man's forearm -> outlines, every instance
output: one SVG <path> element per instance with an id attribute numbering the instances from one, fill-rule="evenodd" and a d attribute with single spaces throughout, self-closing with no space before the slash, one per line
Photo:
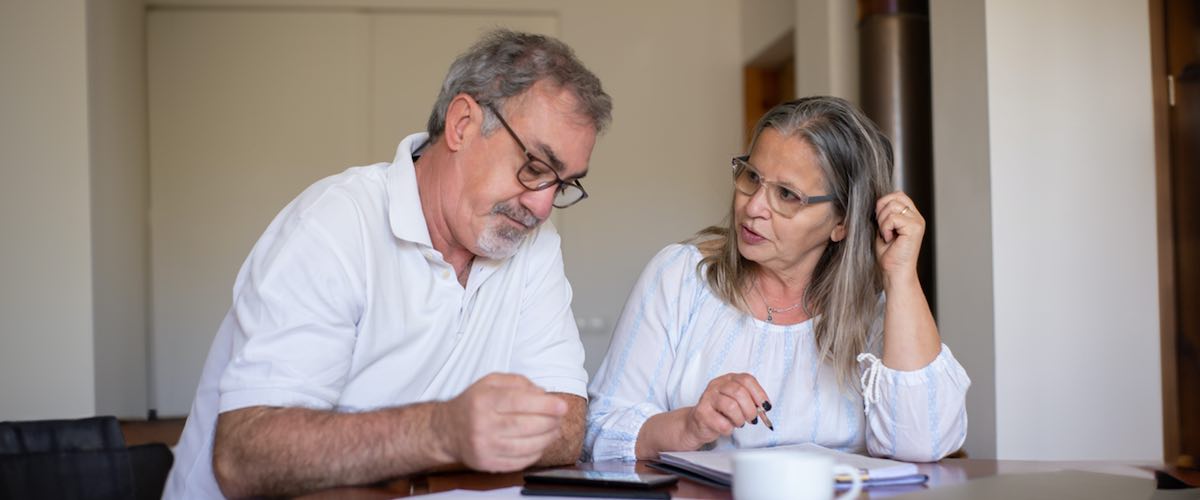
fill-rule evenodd
<path id="1" fill-rule="evenodd" d="M 434 427 L 440 403 L 422 403 L 409 406 L 362 413 L 343 413 L 297 408 L 252 407 L 223 413 L 219 416 L 213 454 L 213 470 L 222 491 L 227 497 L 292 495 L 344 484 L 364 484 L 454 463 L 443 438 Z"/>
<path id="2" fill-rule="evenodd" d="M 568 403 L 568 413 L 562 418 L 561 437 L 548 447 L 535 465 L 544 466 L 568 465 L 576 463 L 580 457 L 586 424 L 587 403 L 586 399 L 572 394 L 562 393 L 550 393 Z"/>

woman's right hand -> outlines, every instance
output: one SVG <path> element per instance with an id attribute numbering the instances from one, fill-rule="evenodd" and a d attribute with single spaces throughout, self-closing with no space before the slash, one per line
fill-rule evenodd
<path id="1" fill-rule="evenodd" d="M 758 409 L 761 405 L 769 409 L 768 396 L 754 377 L 746 373 L 727 373 L 711 380 L 696 405 L 690 408 L 685 417 L 682 439 L 688 449 L 697 449 L 721 436 L 731 435 L 734 429 L 742 427 L 749 422 L 756 422 Z"/>
<path id="2" fill-rule="evenodd" d="M 696 405 L 677 409 L 654 415 L 645 421 L 639 432 L 635 447 L 635 454 L 638 459 L 657 459 L 661 451 L 694 451 L 722 436 L 731 435 L 734 429 L 744 426 L 748 422 L 755 423 L 758 407 L 770 408 L 767 395 L 754 377 L 745 373 L 728 373 L 711 380 Z"/>

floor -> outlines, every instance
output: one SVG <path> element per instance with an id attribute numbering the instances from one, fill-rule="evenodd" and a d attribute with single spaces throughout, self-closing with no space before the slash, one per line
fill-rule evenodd
<path id="1" fill-rule="evenodd" d="M 185 419 L 181 418 L 171 418 L 169 419 L 159 419 L 151 421 L 143 420 L 121 420 L 120 424 L 127 444 L 131 446 L 150 443 L 165 443 L 172 447 L 176 445 L 183 430 Z"/>

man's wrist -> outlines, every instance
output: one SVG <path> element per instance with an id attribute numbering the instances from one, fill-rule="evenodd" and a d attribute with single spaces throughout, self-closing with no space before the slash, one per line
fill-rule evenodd
<path id="1" fill-rule="evenodd" d="M 454 437 L 456 430 L 448 427 L 452 421 L 451 409 L 448 402 L 430 402 L 429 419 L 433 444 L 433 460 L 439 465 L 446 465 L 459 463 L 457 446 Z"/>

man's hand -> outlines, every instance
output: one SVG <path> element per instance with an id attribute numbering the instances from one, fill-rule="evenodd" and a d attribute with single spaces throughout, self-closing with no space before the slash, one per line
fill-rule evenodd
<path id="1" fill-rule="evenodd" d="M 444 450 L 455 460 L 473 469 L 492 472 L 506 472 L 523 469 L 538 461 L 547 447 L 560 438 L 562 421 L 568 409 L 567 403 L 560 398 L 549 394 L 522 376 L 510 374 L 490 374 L 473 384 L 459 396 L 437 407 L 434 422 L 444 440 Z"/>
<path id="2" fill-rule="evenodd" d="M 219 414 L 213 453 L 213 472 L 222 491 L 228 497 L 298 495 L 333 486 L 370 483 L 407 474 L 462 465 L 485 471 L 512 471 L 528 467 L 544 455 L 548 446 L 556 443 L 558 454 L 578 453 L 584 409 L 583 398 L 569 405 L 562 395 L 549 395 L 525 378 L 517 375 L 495 374 L 484 377 L 451 401 L 421 403 L 360 413 L 342 413 L 301 408 L 248 407 Z M 569 439 L 560 439 L 561 426 L 569 407 L 574 407 Z"/>

